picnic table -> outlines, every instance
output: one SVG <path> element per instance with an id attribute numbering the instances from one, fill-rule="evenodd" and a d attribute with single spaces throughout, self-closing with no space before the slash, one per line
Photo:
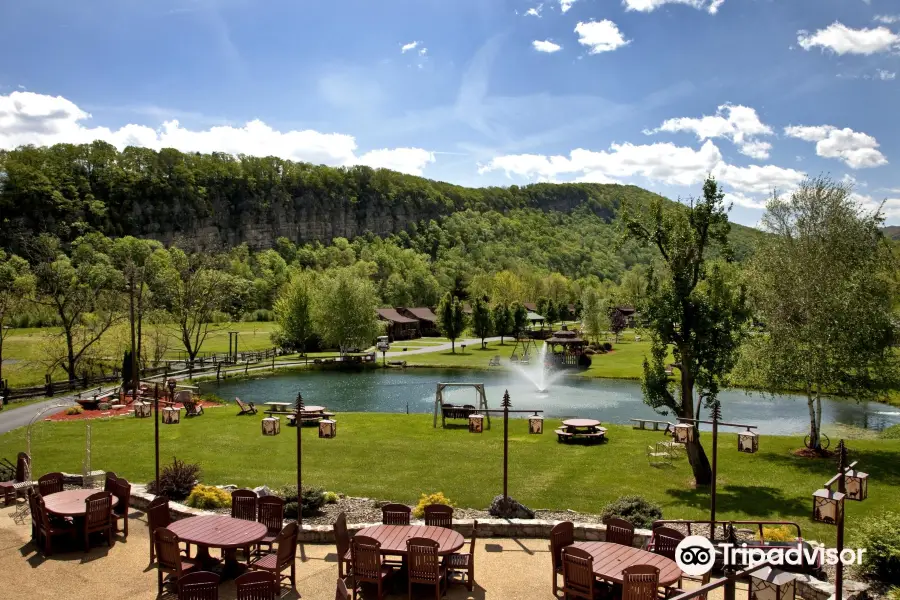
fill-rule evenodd
<path id="1" fill-rule="evenodd" d="M 218 562 L 209 555 L 209 548 L 221 548 L 224 561 L 221 577 L 225 579 L 236 577 L 243 569 L 236 559 L 237 549 L 246 548 L 262 540 L 267 535 L 267 526 L 261 523 L 217 515 L 215 516 L 198 516 L 177 521 L 169 525 L 168 529 L 174 533 L 183 541 L 197 545 L 196 559 L 205 565 Z"/>
<path id="2" fill-rule="evenodd" d="M 67 490 L 43 496 L 46 509 L 49 513 L 63 517 L 82 518 L 86 515 L 86 499 L 100 490 L 93 489 L 78 489 L 76 490 Z M 115 507 L 118 503 L 118 499 L 114 494 L 112 497 L 112 506 Z"/>
<path id="3" fill-rule="evenodd" d="M 273 412 L 280 413 L 287 412 L 294 404 L 290 402 L 265 402 L 264 405 L 271 407 L 268 412 Z"/>
<path id="4" fill-rule="evenodd" d="M 396 555 L 405 556 L 407 552 L 406 541 L 414 537 L 421 537 L 433 540 L 439 544 L 438 555 L 443 556 L 457 551 L 463 547 L 465 541 L 462 535 L 448 528 L 432 526 L 402 525 L 376 525 L 361 529 L 357 534 L 374 538 L 381 543 L 381 553 L 385 555 Z"/>
<path id="5" fill-rule="evenodd" d="M 607 432 L 606 428 L 600 426 L 600 421 L 592 419 L 586 419 L 576 418 L 566 420 L 562 422 L 562 428 L 555 430 L 559 442 L 568 442 L 573 440 L 582 439 L 594 442 L 599 442 L 604 441 Z"/>
<path id="6" fill-rule="evenodd" d="M 658 554 L 636 548 L 609 542 L 575 542 L 572 546 L 586 551 L 593 557 L 593 571 L 595 576 L 608 582 L 618 584 L 623 584 L 622 572 L 625 568 L 637 565 L 652 565 L 660 569 L 659 585 L 666 588 L 677 584 L 682 574 L 675 561 Z"/>

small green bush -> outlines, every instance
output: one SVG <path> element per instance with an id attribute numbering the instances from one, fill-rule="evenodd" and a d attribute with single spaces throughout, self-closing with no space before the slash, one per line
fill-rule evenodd
<path id="1" fill-rule="evenodd" d="M 900 512 L 887 512 L 870 516 L 854 527 L 851 547 L 866 548 L 860 571 L 865 574 L 891 584 L 900 584 Z"/>
<path id="2" fill-rule="evenodd" d="M 446 497 L 442 492 L 437 492 L 430 494 L 422 493 L 418 502 L 418 503 L 411 513 L 417 518 L 423 518 L 425 507 L 431 505 L 437 505 L 454 506 L 451 500 Z"/>
<path id="3" fill-rule="evenodd" d="M 777 542 L 787 542 L 796 540 L 796 531 L 794 528 L 787 526 L 763 526 L 763 536 L 766 541 Z"/>
<path id="4" fill-rule="evenodd" d="M 305 487 L 302 491 L 302 516 L 306 517 L 310 517 L 319 513 L 325 502 L 325 490 L 320 487 Z M 274 495 L 285 501 L 284 516 L 288 518 L 296 519 L 297 515 L 297 485 L 289 485 L 279 488 L 274 491 Z"/>
<path id="5" fill-rule="evenodd" d="M 110 410 L 111 406 L 108 402 L 102 402 L 98 404 L 98 409 L 101 410 Z"/>
<path id="6" fill-rule="evenodd" d="M 634 495 L 629 496 L 624 496 L 606 505 L 603 510 L 601 515 L 603 519 L 614 517 L 621 518 L 628 521 L 638 528 L 650 528 L 653 522 L 662 518 L 662 510 L 660 506 L 640 496 Z"/>
<path id="7" fill-rule="evenodd" d="M 213 509 L 230 507 L 232 502 L 230 493 L 220 488 L 213 486 L 208 486 L 200 484 L 194 487 L 185 502 L 187 506 L 200 509 Z"/>
<path id="8" fill-rule="evenodd" d="M 893 587 L 888 591 L 887 596 L 888 600 L 900 600 L 900 587 Z"/>
<path id="9" fill-rule="evenodd" d="M 881 439 L 900 439 L 900 424 L 896 424 L 883 430 L 880 434 Z"/>
<path id="10" fill-rule="evenodd" d="M 327 491 L 324 495 L 324 502 L 327 504 L 336 504 L 339 499 L 338 493 L 331 491 Z"/>
<path id="11" fill-rule="evenodd" d="M 78 415 L 83 413 L 84 411 L 83 407 L 79 405 L 75 405 L 77 406 L 72 406 L 66 409 L 65 414 L 68 415 Z"/>
<path id="12" fill-rule="evenodd" d="M 613 348 L 612 344 L 609 342 L 604 342 L 603 345 L 603 350 L 607 352 L 611 351 Z"/>

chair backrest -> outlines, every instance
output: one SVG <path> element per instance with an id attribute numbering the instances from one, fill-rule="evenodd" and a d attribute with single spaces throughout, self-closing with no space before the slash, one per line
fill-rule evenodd
<path id="1" fill-rule="evenodd" d="M 394 503 L 390 503 L 382 507 L 383 524 L 388 525 L 409 525 L 411 510 L 408 506 Z"/>
<path id="2" fill-rule="evenodd" d="M 278 593 L 278 579 L 273 573 L 264 571 L 249 571 L 235 579 L 236 593 L 236 600 L 276 600 Z"/>
<path id="3" fill-rule="evenodd" d="M 219 575 L 211 572 L 203 571 L 199 571 L 190 573 L 180 577 L 177 582 L 178 588 L 178 596 L 179 600 L 218 600 L 218 590 L 220 579 Z"/>
<path id="4" fill-rule="evenodd" d="M 674 529 L 663 526 L 653 530 L 652 543 L 652 551 L 657 554 L 664 556 L 672 560 L 675 560 L 676 549 L 679 542 L 685 538 L 684 534 Z"/>
<path id="5" fill-rule="evenodd" d="M 426 506 L 424 510 L 424 518 L 426 526 L 434 526 L 439 527 L 452 528 L 453 508 L 449 506 L 436 504 Z"/>
<path id="6" fill-rule="evenodd" d="M 633 545 L 634 537 L 634 526 L 626 520 L 614 517 L 605 520 L 606 530 L 606 536 L 605 541 L 618 544 L 624 545 L 629 547 Z"/>
<path id="7" fill-rule="evenodd" d="M 299 528 L 296 522 L 292 522 L 283 528 L 276 538 L 275 542 L 277 545 L 277 567 L 281 569 L 291 564 L 295 561 L 296 555 L 297 541 L 299 533 Z"/>
<path id="8" fill-rule="evenodd" d="M 350 549 L 350 537 L 347 525 L 346 515 L 343 511 L 338 516 L 333 527 L 335 537 L 338 556 L 341 557 L 345 556 Z"/>
<path id="9" fill-rule="evenodd" d="M 552 529 L 550 536 L 550 545 L 553 569 L 558 571 L 562 566 L 562 549 L 574 543 L 574 523 L 567 521 L 556 524 Z"/>
<path id="10" fill-rule="evenodd" d="M 170 530 L 164 527 L 158 527 L 153 531 L 153 535 L 156 548 L 156 555 L 159 568 L 180 575 L 182 561 L 179 547 L 180 541 L 179 537 Z"/>
<path id="11" fill-rule="evenodd" d="M 28 493 L 29 506 L 34 524 L 38 527 L 42 528 L 48 525 L 46 521 L 47 517 L 43 500 L 40 494 L 29 488 Z"/>
<path id="12" fill-rule="evenodd" d="M 45 496 L 63 491 L 63 474 L 58 472 L 44 474 L 38 480 L 38 488 L 41 495 Z"/>
<path id="13" fill-rule="evenodd" d="M 104 491 L 108 491 L 113 492 L 115 488 L 114 486 L 117 479 L 117 475 L 113 472 L 107 472 L 105 475 Z"/>
<path id="14" fill-rule="evenodd" d="M 263 496 L 258 499 L 258 522 L 266 525 L 269 535 L 277 535 L 283 528 L 285 500 L 274 496 Z"/>
<path id="15" fill-rule="evenodd" d="M 24 482 L 29 479 L 31 459 L 27 453 L 23 452 L 19 452 L 17 456 L 16 467 L 15 482 L 20 483 Z"/>
<path id="16" fill-rule="evenodd" d="M 235 397 L 236 404 L 243 410 L 247 410 L 248 406 L 242 401 L 237 397 Z"/>
<path id="17" fill-rule="evenodd" d="M 157 528 L 166 527 L 171 524 L 172 520 L 169 510 L 169 503 L 167 498 L 160 496 L 151 501 L 147 510 L 148 526 L 150 531 L 151 539 L 153 539 L 153 534 Z"/>
<path id="18" fill-rule="evenodd" d="M 239 489 L 232 492 L 232 505 L 231 516 L 234 518 L 251 521 L 257 521 L 257 506 L 258 498 L 256 493 L 251 490 Z"/>
<path id="19" fill-rule="evenodd" d="M 127 515 L 130 505 L 131 484 L 124 478 L 118 478 L 115 483 L 113 494 L 117 498 L 118 502 L 114 510 L 119 514 Z"/>
<path id="20" fill-rule="evenodd" d="M 589 598 L 593 598 L 594 575 L 593 570 L 593 559 L 589 552 L 582 549 L 573 547 L 564 547 L 562 551 L 563 590 L 566 594 L 573 593 Z"/>
<path id="21" fill-rule="evenodd" d="M 477 536 L 478 526 L 478 521 L 474 519 L 473 524 L 473 531 L 472 536 L 470 542 L 470 553 L 474 561 L 475 548 Z"/>
<path id="22" fill-rule="evenodd" d="M 440 580 L 440 558 L 438 554 L 440 544 L 436 541 L 428 538 L 414 537 L 407 540 L 407 563 L 409 580 L 415 582 L 435 582 Z"/>
<path id="23" fill-rule="evenodd" d="M 353 570 L 353 575 L 357 578 L 372 580 L 377 580 L 380 574 L 382 563 L 380 550 L 381 546 L 379 541 L 368 536 L 356 535 L 351 539 L 351 551 Z"/>
<path id="24" fill-rule="evenodd" d="M 335 600 L 350 600 L 350 595 L 348 590 L 346 584 L 343 579 L 339 578 L 337 580 Z"/>
<path id="25" fill-rule="evenodd" d="M 86 508 L 85 515 L 85 526 L 87 530 L 103 527 L 109 525 L 112 509 L 112 494 L 109 492 L 101 491 L 88 496 L 85 500 Z"/>
<path id="26" fill-rule="evenodd" d="M 659 569 L 651 565 L 635 565 L 622 570 L 622 576 L 623 581 L 622 594 L 622 600 L 656 600 L 659 586 Z"/>

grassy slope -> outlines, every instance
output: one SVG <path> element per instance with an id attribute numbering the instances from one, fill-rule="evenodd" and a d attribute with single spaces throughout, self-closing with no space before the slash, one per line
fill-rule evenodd
<path id="1" fill-rule="evenodd" d="M 485 507 L 501 489 L 502 429 L 496 419 L 492 430 L 478 436 L 461 429 L 432 429 L 431 415 L 408 415 L 347 413 L 338 415 L 338 437 L 333 440 L 318 440 L 314 429 L 304 429 L 304 481 L 357 496 L 412 502 L 423 492 L 442 491 L 462 507 Z M 677 459 L 673 468 L 650 467 L 645 456 L 646 446 L 663 438 L 659 433 L 636 431 L 623 426 L 610 426 L 610 443 L 591 447 L 559 445 L 551 432 L 559 423 L 549 419 L 543 436 L 527 435 L 525 420 L 511 421 L 509 493 L 529 506 L 597 512 L 608 502 L 624 494 L 641 494 L 662 504 L 667 518 L 703 518 L 707 515 L 708 489 L 694 490 L 686 458 Z M 811 493 L 832 475 L 834 462 L 796 458 L 789 453 L 802 443 L 797 437 L 763 437 L 758 455 L 738 454 L 735 434 L 720 435 L 719 517 L 739 519 L 758 518 L 799 521 L 807 537 L 830 541 L 835 529 L 810 523 Z M 161 457 L 164 463 L 173 456 L 202 464 L 204 483 L 247 485 L 284 485 L 295 479 L 295 429 L 287 428 L 276 438 L 262 437 L 258 417 L 237 417 L 235 406 L 208 409 L 204 416 L 161 428 Z M 153 472 L 153 422 L 149 419 L 120 418 L 92 423 L 92 464 L 138 482 L 149 481 Z M 872 475 L 868 502 L 846 505 L 851 523 L 864 514 L 877 514 L 892 506 L 900 487 L 899 440 L 857 440 L 852 443 L 853 457 Z M 34 465 L 38 474 L 54 470 L 79 473 L 84 453 L 85 423 L 44 423 L 37 425 L 33 437 Z M 0 456 L 11 457 L 24 447 L 24 429 L 0 436 Z"/>

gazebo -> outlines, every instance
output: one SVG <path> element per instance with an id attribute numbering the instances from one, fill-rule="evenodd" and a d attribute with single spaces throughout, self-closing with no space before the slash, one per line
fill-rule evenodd
<path id="1" fill-rule="evenodd" d="M 568 330 L 564 328 L 555 333 L 545 341 L 549 346 L 550 351 L 547 355 L 547 362 L 555 366 L 566 368 L 582 366 L 582 359 L 587 341 L 579 337 L 577 332 Z"/>

